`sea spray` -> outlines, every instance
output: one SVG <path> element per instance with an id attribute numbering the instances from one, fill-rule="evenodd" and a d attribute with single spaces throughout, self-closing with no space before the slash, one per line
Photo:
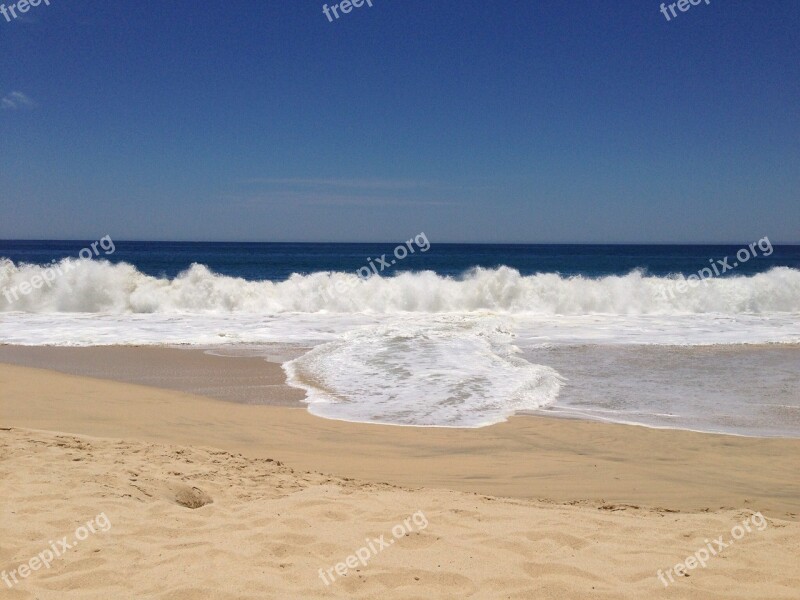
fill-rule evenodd
<path id="1" fill-rule="evenodd" d="M 672 315 L 710 313 L 729 315 L 800 311 L 800 270 L 780 266 L 756 275 L 715 278 L 698 287 L 673 296 L 657 294 L 660 287 L 675 281 L 677 277 L 654 277 L 637 270 L 627 274 L 601 277 L 563 276 L 551 272 L 525 276 L 510 267 L 472 269 L 458 277 L 442 276 L 430 271 L 403 272 L 390 277 L 373 277 L 365 280 L 352 273 L 320 272 L 304 275 L 296 274 L 283 281 L 253 281 L 218 274 L 198 263 L 171 279 L 148 276 L 129 264 L 66 259 L 56 266 L 65 273 L 50 285 L 37 290 L 11 304 L 0 300 L 0 312 L 18 311 L 38 314 L 60 312 L 119 314 L 251 313 L 260 314 L 305 313 L 370 314 L 492 312 L 503 314 L 574 315 Z M 13 286 L 43 273 L 49 266 L 23 265 L 0 269 L 0 286 Z M 347 293 L 336 292 L 344 281 Z"/>

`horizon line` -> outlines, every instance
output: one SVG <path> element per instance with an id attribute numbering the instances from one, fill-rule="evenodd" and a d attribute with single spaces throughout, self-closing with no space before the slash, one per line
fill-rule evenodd
<path id="1" fill-rule="evenodd" d="M 734 242 L 587 242 L 485 242 L 463 241 L 446 241 L 440 242 L 430 241 L 431 245 L 471 245 L 494 246 L 732 246 L 751 243 L 739 240 Z M 403 243 L 397 240 L 381 241 L 289 241 L 229 240 L 188 240 L 116 239 L 115 243 L 145 243 L 204 244 L 319 244 L 342 245 L 393 244 Z M 82 243 L 95 239 L 90 238 L 51 239 L 46 238 L 0 238 L 0 243 L 13 242 L 78 242 Z M 794 242 L 770 241 L 773 245 L 788 246 L 800 246 L 800 241 Z"/>

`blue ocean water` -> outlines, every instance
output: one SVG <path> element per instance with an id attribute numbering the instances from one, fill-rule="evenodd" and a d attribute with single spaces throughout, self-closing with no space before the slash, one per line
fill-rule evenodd
<path id="1" fill-rule="evenodd" d="M 494 268 L 504 266 L 515 268 L 524 276 L 539 273 L 558 273 L 564 276 L 580 275 L 591 277 L 625 274 L 640 268 L 647 274 L 657 276 L 676 274 L 690 275 L 727 256 L 731 269 L 722 275 L 752 275 L 779 266 L 800 269 L 800 245 L 762 245 L 772 249 L 769 255 L 756 244 L 748 260 L 733 268 L 737 251 L 748 248 L 750 242 L 734 245 L 549 245 L 439 244 L 433 242 L 425 253 L 413 244 L 415 251 L 382 274 L 389 275 L 396 272 L 429 270 L 443 276 L 457 276 L 474 267 Z M 114 263 L 127 262 L 150 276 L 172 278 L 195 263 L 206 265 L 215 273 L 252 280 L 282 281 L 294 273 L 307 274 L 322 271 L 354 272 L 381 255 L 391 256 L 398 243 L 231 243 L 114 241 L 115 251 L 109 255 L 100 248 L 99 257 Z M 94 241 L 26 241 L 0 240 L 0 256 L 16 262 L 43 264 L 74 257 Z"/>

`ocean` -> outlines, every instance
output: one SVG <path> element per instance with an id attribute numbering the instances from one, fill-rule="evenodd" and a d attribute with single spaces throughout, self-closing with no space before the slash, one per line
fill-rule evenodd
<path id="1" fill-rule="evenodd" d="M 800 437 L 800 246 L 774 245 L 766 238 L 735 245 L 488 245 L 431 243 L 423 233 L 402 242 L 384 244 L 127 242 L 123 241 L 0 241 L 0 344 L 80 346 L 95 345 L 190 345 L 228 354 L 257 355 L 283 364 L 290 384 L 306 390 L 309 410 L 320 417 L 370 423 L 438 427 L 482 427 L 525 413 L 745 435 Z"/>

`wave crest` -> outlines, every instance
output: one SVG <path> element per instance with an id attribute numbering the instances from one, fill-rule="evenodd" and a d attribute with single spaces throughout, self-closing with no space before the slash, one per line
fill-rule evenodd
<path id="1" fill-rule="evenodd" d="M 594 278 L 547 273 L 524 276 L 510 267 L 474 269 L 457 278 L 441 276 L 431 272 L 404 272 L 392 277 L 373 277 L 365 280 L 352 273 L 320 272 L 304 275 L 296 274 L 284 281 L 252 281 L 216 274 L 204 265 L 196 264 L 172 279 L 148 276 L 127 263 L 112 264 L 106 261 L 66 259 L 50 266 L 0 263 L 0 312 L 17 311 L 35 313 L 69 312 L 119 314 L 134 313 L 321 313 L 436 313 L 488 311 L 502 313 L 527 313 L 557 315 L 608 314 L 627 315 L 661 315 L 694 313 L 755 314 L 774 312 L 800 312 L 800 270 L 780 266 L 761 274 L 710 279 L 680 292 L 677 277 L 651 277 L 638 270 L 621 276 Z M 39 280 L 38 289 L 30 284 Z"/>

